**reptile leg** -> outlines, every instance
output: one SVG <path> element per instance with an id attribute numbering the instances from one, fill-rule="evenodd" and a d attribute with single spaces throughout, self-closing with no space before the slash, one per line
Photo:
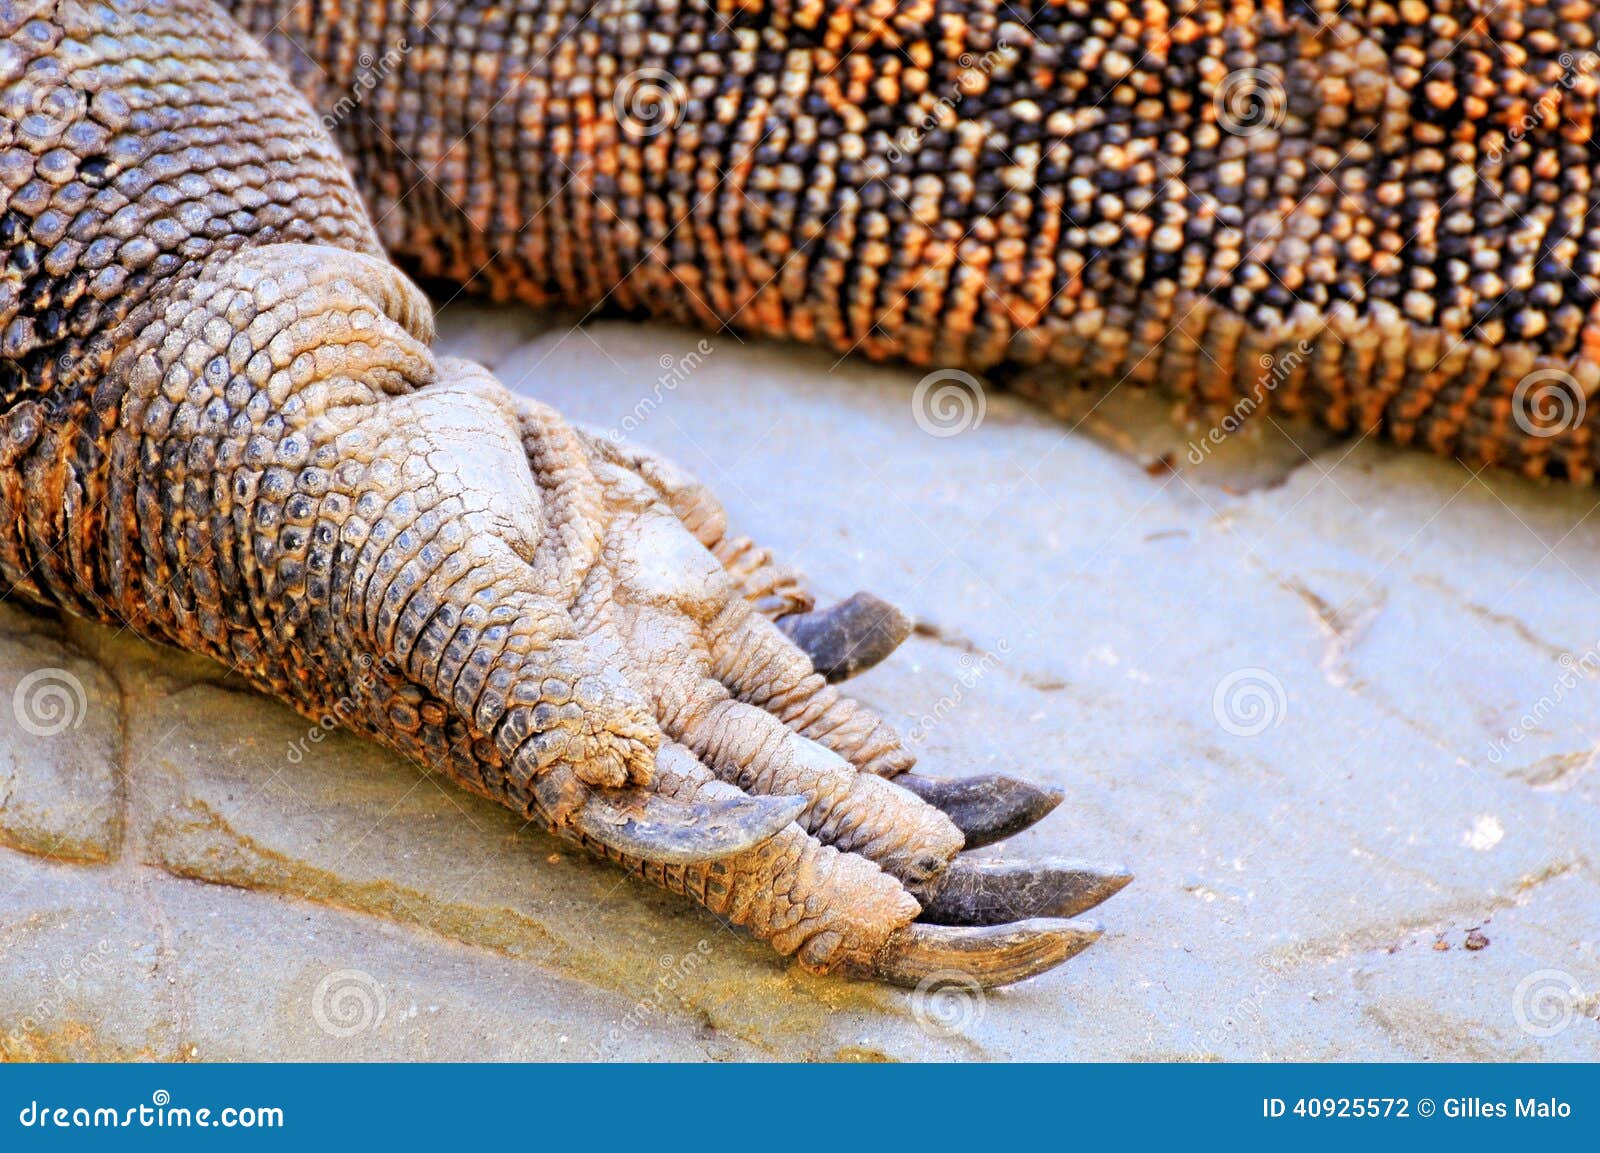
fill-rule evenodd
<path id="1" fill-rule="evenodd" d="M 736 679 L 741 638 L 830 695 L 835 717 L 851 711 L 638 474 L 590 453 L 584 438 L 549 408 L 516 399 L 479 366 L 430 356 L 427 305 L 393 268 L 375 259 L 308 245 L 272 245 L 215 262 L 136 337 L 116 368 L 128 380 L 140 491 L 150 493 L 152 519 L 112 517 L 164 571 L 186 570 L 196 587 L 225 588 L 251 605 L 256 655 L 243 672 L 315 715 L 336 712 L 388 744 L 647 877 L 689 893 L 819 970 L 841 969 L 900 980 L 941 959 L 968 966 L 979 981 L 1012 981 L 1055 963 L 1093 939 L 1093 930 L 1013 904 L 1007 928 L 912 925 L 963 846 L 963 833 L 936 808 L 799 733 L 777 713 L 737 698 L 718 676 Z M 241 563 L 213 573 L 191 550 L 196 525 L 206 526 L 211 549 Z M 865 717 L 858 732 L 887 751 L 895 747 L 879 720 Z M 204 632 L 182 632 L 181 642 L 205 650 Z"/>
<path id="2" fill-rule="evenodd" d="M 429 303 L 383 256 L 329 145 L 277 72 L 202 0 L 173 0 L 141 10 L 137 37 L 118 8 L 59 5 L 52 25 L 0 8 L 1 43 L 41 78 L 79 86 L 48 141 L 9 155 L 21 187 L 0 232 L 0 263 L 33 279 L 0 294 L 6 371 L 7 475 L 17 491 L 40 494 L 0 521 L 0 578 L 31 595 L 229 663 L 255 685 L 320 720 L 336 718 L 648 879 L 686 893 L 814 968 L 905 981 L 958 965 L 986 985 L 1021 979 L 1066 959 L 1096 935 L 1070 919 L 1025 917 L 1000 926 L 919 924 L 923 897 L 937 910 L 942 878 L 965 876 L 962 832 L 938 809 L 796 730 L 813 722 L 741 700 L 728 639 L 753 634 L 781 666 L 823 688 L 808 659 L 752 607 L 743 587 L 637 473 L 607 460 L 552 410 L 519 402 L 479 366 L 434 357 Z M 862 718 L 858 732 L 890 749 L 878 721 Z"/>
<path id="3" fill-rule="evenodd" d="M 743 598 L 738 587 L 631 470 L 614 467 L 596 471 L 618 516 L 605 545 L 607 583 L 589 599 L 607 611 L 586 627 L 623 664 L 636 687 L 653 701 L 668 737 L 685 745 L 719 777 L 752 793 L 807 798 L 797 820 L 805 830 L 828 844 L 868 857 L 919 897 L 944 910 L 944 919 L 974 925 L 1082 910 L 1126 883 L 1124 872 L 1045 863 L 1026 873 L 958 858 L 964 835 L 942 812 L 884 778 L 911 761 L 886 723 L 821 681 L 801 652 Z"/>
<path id="4" fill-rule="evenodd" d="M 784 848 L 759 851 L 745 858 L 768 888 L 790 889 L 787 875 L 766 877 L 793 859 L 833 860 L 824 850 L 840 851 L 878 866 L 879 873 L 840 874 L 863 886 L 862 875 L 899 881 L 898 891 L 919 897 L 940 892 L 942 875 L 964 876 L 969 870 L 952 862 L 964 839 L 944 814 L 795 729 L 809 724 L 837 740 L 847 732 L 857 754 L 872 746 L 893 757 L 899 745 L 881 722 L 822 683 L 803 654 L 751 605 L 740 585 L 693 533 L 692 522 L 661 499 L 658 487 L 603 445 L 591 445 L 590 462 L 609 514 L 600 556 L 573 605 L 574 616 L 591 645 L 649 701 L 668 739 L 684 747 L 677 760 L 706 768 L 724 785 L 755 794 L 803 799 Z M 974 977 L 987 983 L 1008 981 L 1065 958 L 1094 939 L 1089 927 L 1034 916 L 1052 909 L 1026 907 L 1040 883 L 1037 875 L 1027 884 L 1001 883 L 1017 889 L 1017 898 L 963 918 L 962 924 L 1029 921 L 997 932 L 986 930 L 961 934 L 903 925 L 873 949 L 869 965 L 860 947 L 842 944 L 860 935 L 820 929 L 802 952 L 802 962 L 817 968 L 837 965 L 894 979 L 909 979 L 924 961 L 975 966 Z M 742 653 L 787 669 L 829 698 L 810 720 L 756 687 Z M 822 908 L 832 908 L 832 892 L 811 899 Z M 764 936 L 770 921 L 742 921 Z M 672 884 L 676 875 L 644 869 Z M 863 896 L 852 905 L 873 908 L 873 899 Z M 787 705 L 805 704 L 797 693 Z"/>

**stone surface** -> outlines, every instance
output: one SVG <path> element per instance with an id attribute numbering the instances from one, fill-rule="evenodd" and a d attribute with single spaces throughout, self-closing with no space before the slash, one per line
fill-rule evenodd
<path id="1" fill-rule="evenodd" d="M 1057 421 L 1008 395 L 918 389 L 918 373 L 667 327 L 587 324 L 458 304 L 441 319 L 445 348 L 488 361 L 508 384 L 670 454 L 719 489 L 737 526 L 801 566 L 826 598 L 868 587 L 909 609 L 920 627 L 894 660 L 851 684 L 906 731 L 930 772 L 1015 770 L 1059 784 L 1070 798 L 1051 819 L 1000 849 L 1126 861 L 1138 880 L 1094 914 L 1108 930 L 1100 943 L 1056 974 L 984 997 L 922 995 L 810 977 L 696 909 L 578 856 L 499 809 L 348 735 L 326 734 L 207 663 L 99 627 L 0 608 L 0 1056 L 23 1057 L 545 1058 L 1594 1059 L 1600 1056 L 1600 731 L 1600 532 L 1595 493 L 1536 485 L 1264 421 L 1216 447 L 1201 417 L 1175 424 L 1168 404 L 1133 393 L 1070 399 Z M 25 677 L 62 669 L 77 722 L 50 736 L 11 723 Z"/>
<path id="2" fill-rule="evenodd" d="M 119 840 L 121 811 L 116 770 L 122 709 L 114 681 L 65 641 L 59 622 L 7 610 L 0 628 L 0 807 L 0 844 L 53 859 L 95 862 L 110 860 Z"/>

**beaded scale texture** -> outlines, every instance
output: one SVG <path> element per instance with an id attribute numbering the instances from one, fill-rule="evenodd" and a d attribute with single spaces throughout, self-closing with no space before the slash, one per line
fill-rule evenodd
<path id="1" fill-rule="evenodd" d="M 328 113 L 344 92 L 365 93 L 333 126 L 391 251 L 417 271 L 511 299 L 636 310 L 922 365 L 994 372 L 1046 364 L 1015 383 L 1047 403 L 1055 390 L 1132 383 L 1166 388 L 1212 411 L 1253 395 L 1272 410 L 1529 473 L 1593 480 L 1596 448 L 1579 408 L 1600 384 L 1600 221 L 1593 220 L 1599 15 L 1588 3 L 1352 2 L 1285 3 L 889 3 L 324 3 L 236 0 L 234 8 Z"/>

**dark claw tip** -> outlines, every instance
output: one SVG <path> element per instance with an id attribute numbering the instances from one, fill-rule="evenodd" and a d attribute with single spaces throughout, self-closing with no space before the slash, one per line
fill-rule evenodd
<path id="1" fill-rule="evenodd" d="M 1005 861 L 988 861 L 959 857 L 918 896 L 923 905 L 922 922 L 947 925 L 991 925 L 1037 917 L 1072 917 L 1100 903 L 1125 887 L 1133 878 L 1128 870 L 1060 859 Z"/>
<path id="2" fill-rule="evenodd" d="M 949 779 L 930 778 L 909 772 L 893 778 L 895 782 L 944 812 L 964 834 L 966 849 L 976 848 L 1007 838 L 1029 827 L 1054 810 L 1064 797 L 1059 790 L 1011 777 L 995 774 Z"/>
<path id="3" fill-rule="evenodd" d="M 796 819 L 805 806 L 805 798 L 796 796 L 743 796 L 692 802 L 680 801 L 637 788 L 582 790 L 576 803 L 559 792 L 560 785 L 546 773 L 535 785 L 547 812 L 564 814 L 561 820 L 577 832 L 607 848 L 639 860 L 667 864 L 695 864 L 749 851 L 777 834 Z"/>
<path id="4" fill-rule="evenodd" d="M 878 664 L 892 653 L 911 633 L 911 620 L 896 607 L 869 593 L 860 592 L 826 609 L 782 617 L 777 623 L 795 644 L 806 652 L 812 664 L 830 683 L 845 680 Z"/>
<path id="5" fill-rule="evenodd" d="M 1090 946 L 1102 934 L 1098 925 L 1077 921 L 1042 918 L 1002 925 L 978 928 L 937 926 L 915 923 L 896 931 L 873 962 L 870 976 L 905 987 L 918 988 L 926 981 L 969 983 L 983 989 L 1012 984 L 1053 968 Z"/>

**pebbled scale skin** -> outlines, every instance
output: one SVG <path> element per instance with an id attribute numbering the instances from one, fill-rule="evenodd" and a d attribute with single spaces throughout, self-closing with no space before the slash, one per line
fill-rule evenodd
<path id="1" fill-rule="evenodd" d="M 816 343 L 838 351 L 1004 375 L 1047 404 L 1067 388 L 1159 384 L 1209 411 L 1264 408 L 1528 473 L 1592 481 L 1597 453 L 1586 401 L 1600 383 L 1600 239 L 1593 132 L 1600 81 L 1600 8 L 1587 1 L 1398 0 L 1005 3 L 1000 0 L 598 0 L 231 0 L 235 12 L 288 68 L 325 115 L 373 209 L 385 247 L 416 271 L 509 299 L 610 307 Z"/>

